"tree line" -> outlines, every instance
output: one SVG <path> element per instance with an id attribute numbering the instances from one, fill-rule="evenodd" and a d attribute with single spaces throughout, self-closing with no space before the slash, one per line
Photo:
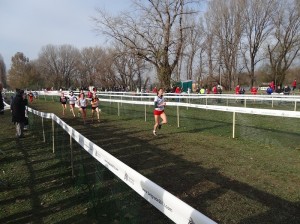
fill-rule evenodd
<path id="1" fill-rule="evenodd" d="M 174 82 L 181 80 L 192 80 L 197 81 L 199 85 L 210 87 L 218 82 L 227 90 L 233 89 L 237 84 L 251 86 L 257 86 L 264 82 L 274 81 L 276 85 L 282 85 L 297 77 L 299 69 L 300 31 L 300 2 L 296 0 L 209 0 L 205 2 L 198 0 L 153 0 L 145 1 L 133 0 L 130 10 L 113 15 L 100 8 L 96 10 L 97 15 L 92 18 L 96 33 L 107 38 L 110 47 L 88 47 L 80 49 L 67 44 L 59 46 L 49 45 L 42 47 L 37 60 L 30 60 L 21 52 L 17 52 L 12 58 L 12 65 L 7 77 L 7 84 L 13 88 L 24 86 L 34 89 L 44 87 L 65 88 L 91 85 L 108 89 L 117 86 L 127 87 L 132 90 L 136 88 L 147 88 L 150 80 L 158 85 L 167 88 L 171 87 Z M 4 63 L 0 63 L 2 74 Z"/>

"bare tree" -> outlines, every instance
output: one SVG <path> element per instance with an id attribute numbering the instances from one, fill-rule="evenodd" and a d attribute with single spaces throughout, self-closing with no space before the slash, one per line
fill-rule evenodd
<path id="1" fill-rule="evenodd" d="M 255 81 L 255 67 L 258 62 L 262 60 L 263 57 L 258 58 L 257 56 L 262 45 L 269 35 L 273 28 L 272 25 L 272 18 L 276 8 L 276 0 L 246 0 L 247 6 L 246 4 L 246 9 L 244 14 L 245 24 L 245 33 L 246 41 L 242 41 L 242 51 L 246 68 L 248 71 L 251 81 L 251 86 L 253 86 Z"/>
<path id="2" fill-rule="evenodd" d="M 105 56 L 106 55 L 105 51 L 106 50 L 99 47 L 86 47 L 88 48 L 83 48 L 80 53 L 81 53 L 81 59 L 78 67 L 79 71 L 79 77 L 80 86 L 98 86 L 98 87 L 102 86 L 102 85 L 99 78 L 101 74 L 98 67 L 102 65 L 105 66 L 106 61 Z"/>
<path id="3" fill-rule="evenodd" d="M 206 78 L 207 78 L 206 83 L 211 88 L 214 83 L 219 81 L 219 77 L 217 78 L 214 77 L 214 72 L 220 63 L 220 59 L 218 58 L 219 52 L 219 51 L 216 46 L 217 41 L 217 37 L 216 37 L 213 23 L 214 19 L 214 13 L 209 13 L 209 9 L 205 14 L 205 36 L 204 47 L 206 55 L 207 65 L 208 74 Z"/>
<path id="4" fill-rule="evenodd" d="M 219 69 L 222 67 L 225 71 L 225 77 L 222 79 L 224 80 L 221 84 L 227 88 L 225 89 L 231 89 L 234 84 L 236 73 L 237 67 L 236 69 L 239 46 L 244 26 L 243 18 L 243 14 L 245 7 L 245 1 L 243 0 L 235 1 L 237 0 L 230 0 L 224 1 L 214 0 L 210 2 L 208 12 L 213 14 L 212 22 L 213 32 L 216 36 L 216 42 L 218 51 L 218 55 L 216 56 L 219 60 Z M 219 70 L 219 75 L 222 75 Z M 221 76 L 219 81 L 221 82 Z"/>
<path id="5" fill-rule="evenodd" d="M 135 1 L 134 3 L 135 11 L 131 13 L 126 12 L 116 17 L 110 16 L 102 10 L 97 10 L 99 14 L 99 18 L 93 18 L 96 25 L 96 31 L 101 32 L 126 46 L 132 53 L 154 65 L 159 80 L 164 87 L 169 87 L 172 73 L 175 67 L 178 63 L 183 43 L 183 31 L 186 27 L 183 26 L 184 15 L 194 13 L 186 7 L 196 1 L 188 0 L 150 0 L 146 2 L 142 1 Z"/>
<path id="6" fill-rule="evenodd" d="M 66 87 L 66 88 L 70 87 L 73 83 L 78 73 L 77 67 L 80 57 L 79 50 L 73 46 L 67 45 L 56 46 L 50 45 L 46 45 L 48 46 L 43 47 L 39 55 L 38 63 L 39 71 L 44 74 L 49 85 L 56 88 Z"/>
<path id="7" fill-rule="evenodd" d="M 187 60 L 186 67 L 186 79 L 191 80 L 196 77 L 194 77 L 195 65 L 194 67 L 197 57 L 197 53 L 202 51 L 203 49 L 203 43 L 205 34 L 203 33 L 204 29 L 203 25 L 202 20 L 196 17 L 192 17 L 190 14 L 190 19 L 189 23 L 191 28 L 187 30 L 186 39 L 185 37 L 186 43 L 186 47 L 184 47 L 185 51 L 184 56 L 185 56 Z"/>
<path id="8" fill-rule="evenodd" d="M 279 2 L 279 6 L 276 11 L 273 17 L 274 28 L 274 32 L 272 34 L 273 40 L 268 46 L 268 55 L 272 72 L 272 77 L 276 85 L 282 85 L 285 79 L 286 72 L 293 62 L 296 57 L 299 56 L 300 44 L 300 15 L 296 4 L 297 2 L 293 0 L 289 0 L 290 5 L 285 2 Z"/>

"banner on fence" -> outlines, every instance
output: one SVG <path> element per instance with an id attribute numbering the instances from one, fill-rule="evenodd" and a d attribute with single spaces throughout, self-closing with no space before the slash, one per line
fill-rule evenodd
<path id="1" fill-rule="evenodd" d="M 177 223 L 187 224 L 191 223 L 200 224 L 211 224 L 215 222 L 198 211 L 176 197 L 153 182 L 128 166 L 85 137 L 54 114 L 50 113 L 45 113 L 37 111 L 28 107 L 28 111 L 41 117 L 51 119 L 55 121 L 59 125 L 77 142 L 81 145 L 81 147 L 85 150 L 104 166 L 106 167 L 135 191 L 146 200 L 154 206 L 173 221 Z"/>

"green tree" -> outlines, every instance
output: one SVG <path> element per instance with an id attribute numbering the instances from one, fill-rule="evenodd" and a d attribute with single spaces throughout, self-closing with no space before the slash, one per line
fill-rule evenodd
<path id="1" fill-rule="evenodd" d="M 18 52 L 11 58 L 12 64 L 10 69 L 8 72 L 8 83 L 10 87 L 15 89 L 16 88 L 24 89 L 28 87 L 29 75 L 31 68 L 31 66 L 29 62 L 29 58 L 27 58 L 22 52 Z"/>

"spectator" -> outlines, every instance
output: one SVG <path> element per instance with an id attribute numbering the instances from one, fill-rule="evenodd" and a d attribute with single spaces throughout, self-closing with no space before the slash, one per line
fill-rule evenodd
<path id="1" fill-rule="evenodd" d="M 239 94 L 245 94 L 245 90 L 242 86 L 239 91 Z"/>
<path id="2" fill-rule="evenodd" d="M 275 88 L 274 80 L 273 82 L 272 80 L 270 84 L 269 85 L 271 89 L 272 87 L 272 92 L 274 92 Z"/>
<path id="3" fill-rule="evenodd" d="M 1 83 L 0 84 L 0 114 L 4 114 L 4 105 L 2 93 L 3 87 Z"/>
<path id="4" fill-rule="evenodd" d="M 217 92 L 218 94 L 222 94 L 222 90 L 223 90 L 222 86 L 218 83 L 217 88 Z"/>
<path id="5" fill-rule="evenodd" d="M 217 94 L 218 93 L 217 86 L 218 85 L 214 85 L 212 89 L 213 94 Z"/>
<path id="6" fill-rule="evenodd" d="M 258 90 L 257 88 L 253 86 L 251 89 L 251 94 L 256 95 Z"/>
<path id="7" fill-rule="evenodd" d="M 157 87 L 155 86 L 152 91 L 153 93 L 157 93 Z"/>
<path id="8" fill-rule="evenodd" d="M 179 86 L 177 86 L 175 90 L 175 94 L 181 95 L 179 94 L 181 94 L 181 90 Z M 176 98 L 176 102 L 180 102 L 180 98 Z"/>
<path id="9" fill-rule="evenodd" d="M 87 97 L 90 101 L 93 97 L 93 93 L 89 90 L 88 89 Z"/>
<path id="10" fill-rule="evenodd" d="M 206 90 L 202 87 L 200 89 L 200 94 L 205 94 Z"/>
<path id="11" fill-rule="evenodd" d="M 297 84 L 296 79 L 295 79 L 292 84 L 292 90 L 294 91 L 296 88 Z"/>
<path id="12" fill-rule="evenodd" d="M 245 94 L 245 90 L 242 86 L 239 90 L 239 94 Z M 245 103 L 244 102 L 244 99 L 241 99 L 241 104 Z"/>
<path id="13" fill-rule="evenodd" d="M 283 90 L 282 90 L 281 86 L 277 86 L 276 90 L 274 91 L 278 94 L 282 94 Z"/>
<path id="14" fill-rule="evenodd" d="M 267 94 L 270 95 L 273 93 L 273 90 L 270 85 L 269 85 L 266 91 Z"/>
<path id="15" fill-rule="evenodd" d="M 289 86 L 285 85 L 284 89 L 283 90 L 283 94 L 285 95 L 289 95 L 291 90 Z"/>
<path id="16" fill-rule="evenodd" d="M 240 86 L 238 84 L 235 89 L 235 94 L 240 94 Z"/>
<path id="17" fill-rule="evenodd" d="M 177 86 L 175 90 L 176 95 L 177 94 L 180 94 L 181 92 L 181 90 L 179 86 Z"/>
<path id="18" fill-rule="evenodd" d="M 24 131 L 25 113 L 25 97 L 24 90 L 19 90 L 13 100 L 11 107 L 12 111 L 12 121 L 16 126 L 16 137 L 19 138 L 23 138 L 24 136 Z"/>

